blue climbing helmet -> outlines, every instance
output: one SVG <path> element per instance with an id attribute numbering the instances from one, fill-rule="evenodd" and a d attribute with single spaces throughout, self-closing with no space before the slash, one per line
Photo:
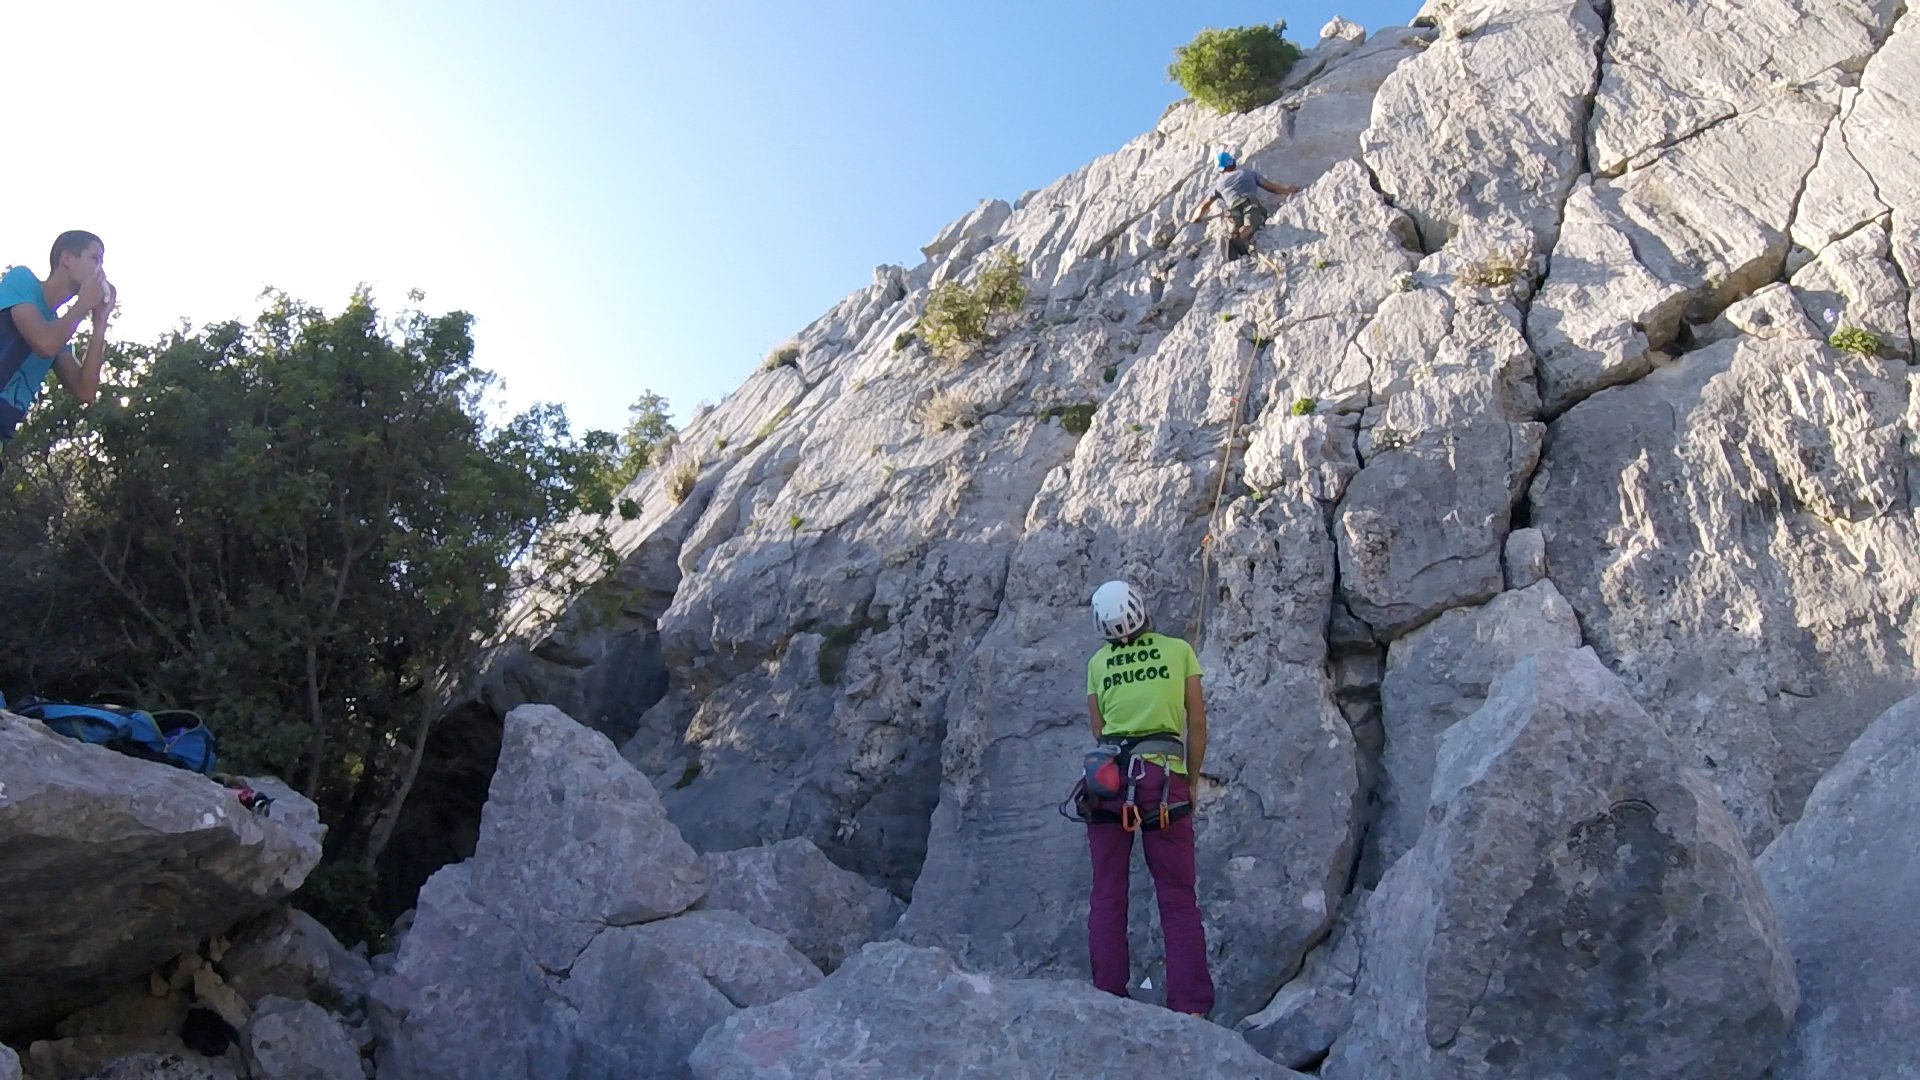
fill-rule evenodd
<path id="1" fill-rule="evenodd" d="M 1230 153 L 1226 151 L 1221 151 L 1216 154 L 1215 161 L 1217 168 L 1223 171 L 1234 168 L 1236 164 L 1234 156 Z"/>

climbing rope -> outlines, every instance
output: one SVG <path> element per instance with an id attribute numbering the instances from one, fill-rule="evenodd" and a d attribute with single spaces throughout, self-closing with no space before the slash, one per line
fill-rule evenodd
<path id="1" fill-rule="evenodd" d="M 1187 639 L 1198 649 L 1204 644 L 1205 617 L 1210 593 L 1211 550 L 1224 491 L 1238 441 L 1246 402 L 1251 390 L 1251 382 L 1263 343 L 1257 320 L 1249 318 L 1253 331 L 1250 348 L 1237 392 L 1230 400 L 1231 411 L 1227 438 L 1222 447 L 1215 489 L 1207 516 L 1207 525 L 1199 553 L 1199 582 L 1194 613 L 1188 629 Z M 1269 256 L 1250 248 L 1249 252 L 1276 280 L 1284 276 L 1283 268 Z"/>

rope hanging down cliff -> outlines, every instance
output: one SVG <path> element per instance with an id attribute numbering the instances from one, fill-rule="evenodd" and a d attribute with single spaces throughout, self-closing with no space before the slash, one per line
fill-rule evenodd
<path id="1" fill-rule="evenodd" d="M 1206 529 L 1199 553 L 1199 580 L 1194 614 L 1188 627 L 1187 639 L 1198 647 L 1204 644 L 1205 622 L 1211 578 L 1211 549 L 1219 512 L 1242 426 L 1242 420 L 1256 365 L 1262 348 L 1269 341 L 1260 336 L 1257 320 L 1250 319 L 1251 344 L 1237 390 L 1230 400 L 1231 409 L 1227 436 L 1222 447 L 1214 494 L 1207 515 Z M 1284 276 L 1284 270 L 1270 255 L 1250 250 L 1250 254 L 1278 280 Z"/>

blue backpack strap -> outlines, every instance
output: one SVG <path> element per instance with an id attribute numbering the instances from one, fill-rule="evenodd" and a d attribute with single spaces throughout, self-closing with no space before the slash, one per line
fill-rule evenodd
<path id="1" fill-rule="evenodd" d="M 40 721 L 56 733 L 85 742 L 110 745 L 133 740 L 133 727 L 126 714 L 110 708 L 55 702 L 36 702 L 19 707 L 20 714 Z"/>

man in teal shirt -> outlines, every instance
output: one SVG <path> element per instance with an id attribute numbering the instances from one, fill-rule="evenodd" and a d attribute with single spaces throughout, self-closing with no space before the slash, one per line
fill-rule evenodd
<path id="1" fill-rule="evenodd" d="M 13 266 L 0 279 L 0 393 L 0 448 L 13 437 L 52 370 L 72 395 L 90 405 L 97 396 L 105 350 L 105 329 L 116 300 L 103 272 L 104 245 L 96 235 L 83 231 L 62 232 L 50 249 L 50 275 L 43 283 L 26 266 Z M 71 341 L 82 321 L 90 317 L 93 331 L 83 361 L 74 358 Z M 63 315 L 55 312 L 70 300 L 74 301 Z"/>

